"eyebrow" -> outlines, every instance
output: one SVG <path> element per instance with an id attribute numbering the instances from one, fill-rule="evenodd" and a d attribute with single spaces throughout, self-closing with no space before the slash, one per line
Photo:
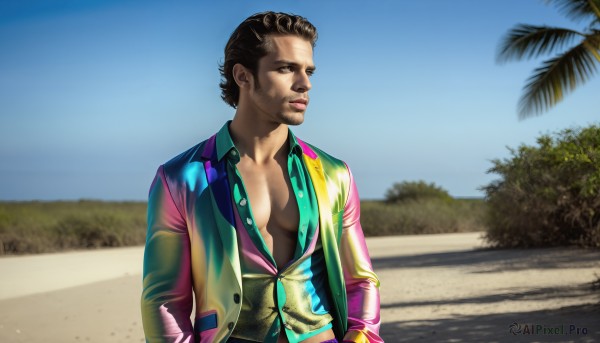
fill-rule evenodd
<path id="1" fill-rule="evenodd" d="M 295 67 L 299 67 L 300 65 L 297 63 L 287 60 L 277 60 L 273 62 L 276 64 L 281 64 L 290 65 Z M 306 69 L 312 71 L 312 72 L 316 71 L 316 67 L 313 65 L 311 65 L 306 67 Z"/>

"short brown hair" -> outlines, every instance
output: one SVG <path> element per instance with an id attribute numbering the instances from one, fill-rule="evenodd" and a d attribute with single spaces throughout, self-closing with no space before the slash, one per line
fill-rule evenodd
<path id="1" fill-rule="evenodd" d="M 233 77 L 233 66 L 238 63 L 249 69 L 256 75 L 259 59 L 268 54 L 268 43 L 267 36 L 272 34 L 295 35 L 308 40 L 314 48 L 317 38 L 317 30 L 306 18 L 291 14 L 276 12 L 263 12 L 252 15 L 240 24 L 231 35 L 224 50 L 225 56 L 223 64 L 219 68 L 222 78 L 220 85 L 223 100 L 235 109 L 239 100 L 239 88 Z"/>

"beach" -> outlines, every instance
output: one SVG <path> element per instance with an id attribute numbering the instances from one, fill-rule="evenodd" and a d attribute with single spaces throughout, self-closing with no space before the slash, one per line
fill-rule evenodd
<path id="1" fill-rule="evenodd" d="M 600 290 L 591 288 L 600 273 L 600 250 L 564 248 L 530 249 L 488 249 L 480 233 L 455 234 L 379 237 L 367 239 L 374 267 L 381 281 L 381 336 L 388 342 L 600 342 Z M 144 342 L 139 306 L 143 247 L 133 247 L 0 258 L 0 342 Z"/>

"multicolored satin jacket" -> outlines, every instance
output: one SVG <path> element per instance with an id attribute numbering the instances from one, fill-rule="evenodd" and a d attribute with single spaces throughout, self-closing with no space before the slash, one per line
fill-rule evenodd
<path id="1" fill-rule="evenodd" d="M 215 135 L 160 166 L 150 189 L 148 208 L 148 228 L 144 258 L 143 289 L 141 305 L 146 342 L 225 342 L 232 332 L 240 314 L 242 291 L 240 262 L 234 217 L 225 159 L 218 159 Z M 359 219 L 360 203 L 352 175 L 345 163 L 297 139 L 303 150 L 303 160 L 309 172 L 317 198 L 319 213 L 319 233 L 325 257 L 330 294 L 333 305 L 333 327 L 337 339 L 352 342 L 384 342 L 379 336 L 380 316 L 379 281 L 373 271 Z M 195 295 L 195 320 L 193 326 L 190 317 Z"/>

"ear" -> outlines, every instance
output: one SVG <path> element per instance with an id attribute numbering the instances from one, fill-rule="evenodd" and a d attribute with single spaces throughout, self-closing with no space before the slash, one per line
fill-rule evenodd
<path id="1" fill-rule="evenodd" d="M 233 76 L 233 77 L 236 83 L 240 89 L 250 87 L 251 83 L 252 85 L 253 76 L 249 69 L 238 63 L 233 66 L 232 72 Z"/>

